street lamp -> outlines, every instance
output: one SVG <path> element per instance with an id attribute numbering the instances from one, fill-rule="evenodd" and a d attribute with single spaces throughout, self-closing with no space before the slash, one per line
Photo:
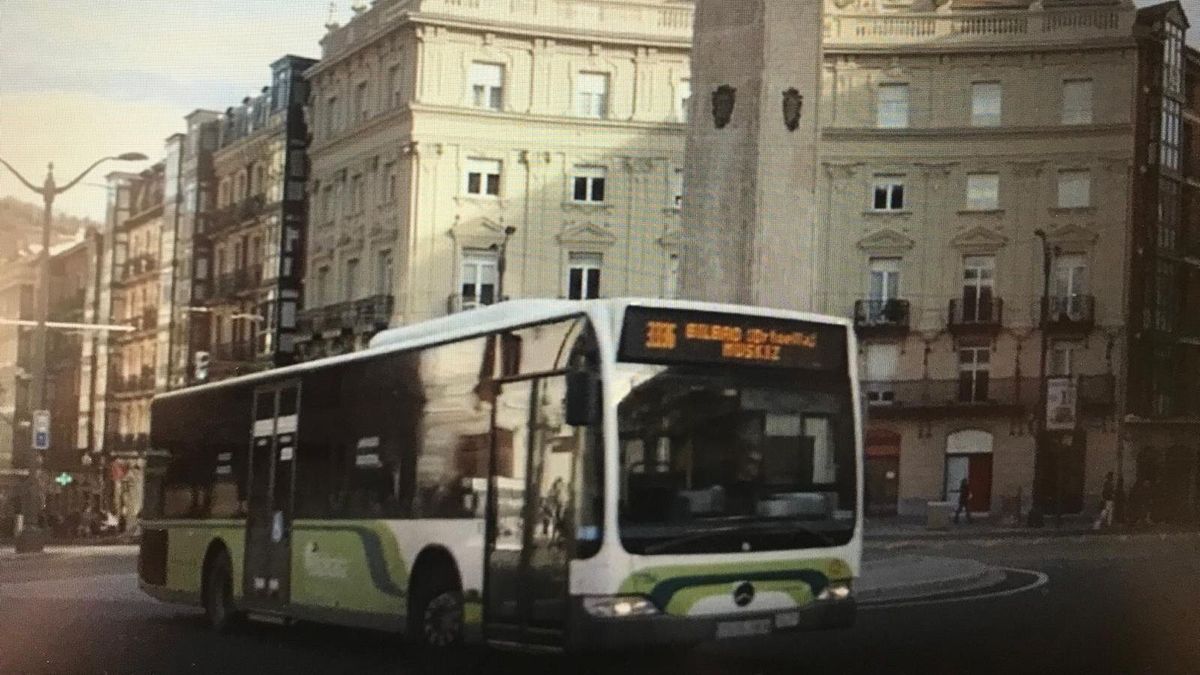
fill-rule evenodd
<path id="1" fill-rule="evenodd" d="M 148 159 L 143 153 L 130 152 L 98 159 L 65 185 L 59 186 L 53 176 L 53 163 L 49 163 L 46 176 L 41 187 L 34 185 L 4 159 L 0 157 L 0 163 L 6 168 L 27 188 L 42 197 L 44 206 L 43 214 L 42 245 L 39 263 L 39 286 L 37 308 L 37 321 L 34 339 L 33 391 L 30 400 L 40 410 L 47 410 L 46 358 L 47 354 L 47 326 L 50 276 L 49 271 L 52 210 L 56 196 L 72 188 L 101 163 L 112 160 L 121 161 L 140 161 Z M 39 476 L 42 458 L 31 447 L 29 481 L 23 514 L 34 515 L 34 511 L 40 511 L 40 487 Z M 43 549 L 40 536 L 31 536 L 37 533 L 37 521 L 34 517 L 31 528 L 23 532 L 17 548 L 24 552 L 39 552 Z"/>
<path id="2" fill-rule="evenodd" d="M 498 274 L 497 291 L 497 302 L 501 302 L 505 300 L 504 289 L 504 282 L 507 265 L 506 255 L 508 242 L 511 236 L 516 233 L 517 228 L 513 226 L 506 226 L 504 229 L 504 237 L 501 244 L 491 246 L 494 250 L 498 249 L 498 253 L 497 270 Z"/>

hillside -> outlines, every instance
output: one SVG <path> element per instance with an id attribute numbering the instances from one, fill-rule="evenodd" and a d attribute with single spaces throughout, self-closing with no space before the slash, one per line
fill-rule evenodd
<path id="1" fill-rule="evenodd" d="M 23 201 L 10 197 L 0 198 L 0 260 L 10 259 L 31 247 L 37 248 L 40 244 L 41 238 L 42 207 L 37 204 Z M 80 230 L 89 227 L 100 227 L 100 223 L 86 219 L 60 214 L 55 215 L 53 223 L 53 235 L 55 243 L 73 238 Z"/>

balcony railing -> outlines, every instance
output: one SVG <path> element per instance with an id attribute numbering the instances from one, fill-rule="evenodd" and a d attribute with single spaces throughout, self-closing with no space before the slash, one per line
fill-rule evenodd
<path id="1" fill-rule="evenodd" d="M 262 272 L 263 268 L 261 264 L 256 264 L 236 269 L 230 272 L 216 276 L 213 283 L 214 289 L 213 298 L 227 298 L 244 291 L 256 290 L 262 285 Z"/>
<path id="2" fill-rule="evenodd" d="M 960 333 L 983 332 L 993 332 L 998 331 L 1002 323 L 1003 311 L 1003 299 L 994 297 L 979 299 L 958 298 L 950 300 L 949 307 L 948 325 L 952 332 Z"/>
<path id="3" fill-rule="evenodd" d="M 211 350 L 213 358 L 219 361 L 245 361 L 252 360 L 255 356 L 255 352 L 253 343 L 241 341 L 239 342 L 226 342 L 214 344 Z"/>
<path id="4" fill-rule="evenodd" d="M 1033 13 L 1023 8 L 992 11 L 950 12 L 943 14 L 924 12 L 906 12 L 887 15 L 848 13 L 831 13 L 825 17 L 824 40 L 832 48 L 873 46 L 942 46 L 965 43 L 973 44 L 1058 43 L 1105 38 L 1126 38 L 1131 34 L 1135 13 L 1132 8 L 1048 8 Z"/>
<path id="5" fill-rule="evenodd" d="M 1095 320 L 1094 307 L 1095 303 L 1093 295 L 1076 294 L 1068 296 L 1058 296 L 1041 299 L 1041 321 L 1044 328 L 1051 331 L 1070 332 L 1087 332 L 1093 329 Z"/>
<path id="6" fill-rule="evenodd" d="M 1016 378 L 977 377 L 973 378 L 879 381 L 864 381 L 861 386 L 875 415 L 902 415 L 908 412 L 943 413 L 947 415 L 1026 412 L 1033 412 L 1040 403 L 1039 379 L 1030 377 Z M 1115 403 L 1115 378 L 1110 374 L 1076 376 L 1078 400 L 1082 411 L 1091 414 L 1105 414 L 1111 412 Z"/>
<path id="7" fill-rule="evenodd" d="M 910 326 L 910 304 L 908 300 L 896 299 L 879 300 L 875 299 L 858 300 L 855 305 L 855 326 L 860 335 L 897 334 L 906 334 Z"/>
<path id="8" fill-rule="evenodd" d="M 121 282 L 126 282 L 149 275 L 157 271 L 157 259 L 149 255 L 139 255 L 118 264 L 115 273 L 116 281 Z"/>
<path id="9" fill-rule="evenodd" d="M 393 295 L 378 295 L 355 301 L 345 302 L 304 311 L 300 317 L 299 326 L 300 332 L 317 334 L 334 331 L 343 331 L 365 333 L 374 332 L 387 327 L 390 321 L 394 306 Z"/>

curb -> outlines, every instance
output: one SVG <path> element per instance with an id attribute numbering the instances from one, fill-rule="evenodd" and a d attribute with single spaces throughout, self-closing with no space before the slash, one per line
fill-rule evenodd
<path id="1" fill-rule="evenodd" d="M 890 544 L 897 545 L 916 545 L 934 542 L 952 542 L 975 543 L 983 541 L 1008 540 L 1038 540 L 1067 539 L 1126 540 L 1134 538 L 1200 537 L 1200 530 L 1167 530 L 1161 531 L 1131 530 L 1107 530 L 1097 531 L 1089 529 L 1058 530 L 1052 529 L 1030 529 L 1023 530 L 980 531 L 965 533 L 924 532 L 916 531 L 911 533 L 865 534 L 864 544 L 870 547 Z"/>
<path id="2" fill-rule="evenodd" d="M 989 587 L 1000 583 L 1006 579 L 1006 573 L 1000 569 L 987 567 L 968 574 L 946 579 L 938 579 L 857 593 L 860 604 L 869 606 L 895 602 L 918 600 L 954 592 L 967 592 Z"/>

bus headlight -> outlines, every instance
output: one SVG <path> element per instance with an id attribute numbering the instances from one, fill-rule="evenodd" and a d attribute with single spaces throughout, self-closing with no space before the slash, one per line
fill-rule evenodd
<path id="1" fill-rule="evenodd" d="M 627 595 L 619 596 L 606 596 L 584 597 L 583 607 L 590 615 L 605 618 L 621 618 L 635 616 L 646 616 L 658 614 L 659 610 L 648 598 L 641 596 Z"/>
<path id="2" fill-rule="evenodd" d="M 821 591 L 816 598 L 821 601 L 837 601 L 844 600 L 850 597 L 851 591 L 849 585 L 841 583 L 832 584 Z"/>

